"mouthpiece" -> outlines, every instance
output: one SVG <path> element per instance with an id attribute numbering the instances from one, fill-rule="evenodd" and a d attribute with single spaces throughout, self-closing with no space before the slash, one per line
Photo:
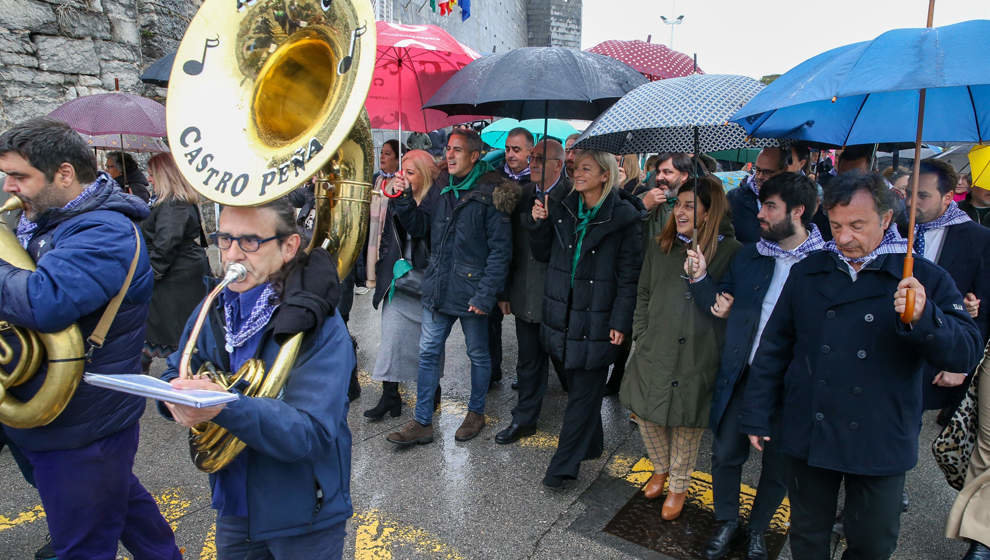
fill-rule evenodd
<path id="1" fill-rule="evenodd" d="M 242 281 L 246 278 L 247 272 L 246 267 L 239 263 L 232 263 L 227 267 L 223 282 L 225 284 Z"/>

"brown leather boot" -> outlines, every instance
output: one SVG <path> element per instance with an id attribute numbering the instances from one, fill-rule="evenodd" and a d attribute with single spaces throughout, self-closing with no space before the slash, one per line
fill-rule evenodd
<path id="1" fill-rule="evenodd" d="M 415 444 L 423 444 L 433 442 L 433 429 L 432 425 L 423 425 L 414 420 L 410 420 L 400 431 L 391 433 L 386 436 L 387 441 L 403 447 Z"/>
<path id="2" fill-rule="evenodd" d="M 647 499 L 653 499 L 657 498 L 662 494 L 667 477 L 667 473 L 654 473 L 646 484 L 643 489 L 644 494 Z"/>
<path id="3" fill-rule="evenodd" d="M 682 511 L 687 492 L 677 493 L 669 491 L 667 497 L 663 504 L 661 512 L 661 516 L 663 520 L 671 521 L 678 518 Z"/>
<path id="4" fill-rule="evenodd" d="M 477 436 L 485 425 L 485 419 L 484 415 L 469 411 L 460 426 L 455 433 L 455 440 L 461 442 L 470 440 Z"/>

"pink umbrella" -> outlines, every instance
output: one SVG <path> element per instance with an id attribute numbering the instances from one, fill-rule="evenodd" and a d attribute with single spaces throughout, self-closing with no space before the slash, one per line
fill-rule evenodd
<path id="1" fill-rule="evenodd" d="M 377 49 L 376 66 L 371 87 L 365 104 L 373 128 L 397 130 L 402 130 L 426 132 L 481 118 L 477 116 L 449 116 L 438 110 L 422 109 L 422 105 L 457 71 L 479 57 L 478 53 L 460 43 L 439 27 L 431 25 L 404 25 L 377 21 Z"/>
<path id="2" fill-rule="evenodd" d="M 77 131 L 88 135 L 129 134 L 144 136 L 163 137 L 167 135 L 165 120 L 165 107 L 156 101 L 136 95 L 117 92 L 81 97 L 67 102 L 50 113 L 50 118 L 64 122 Z"/>
<path id="3" fill-rule="evenodd" d="M 86 134 L 80 134 L 86 142 L 91 148 L 108 150 L 113 151 L 121 151 L 121 145 L 123 142 L 123 151 L 128 152 L 161 153 L 168 152 L 169 148 L 165 142 L 160 138 L 147 136 L 131 135 L 115 135 L 117 134 L 95 136 Z"/>
<path id="4" fill-rule="evenodd" d="M 636 40 L 609 40 L 598 44 L 587 51 L 611 57 L 624 63 L 638 71 L 651 81 L 703 73 L 699 67 L 696 71 L 693 58 L 683 53 L 673 50 L 662 44 L 657 44 Z"/>

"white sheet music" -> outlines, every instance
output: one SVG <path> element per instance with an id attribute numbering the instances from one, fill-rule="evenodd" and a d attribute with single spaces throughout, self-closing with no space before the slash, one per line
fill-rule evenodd
<path id="1" fill-rule="evenodd" d="M 173 388 L 169 383 L 156 378 L 141 374 L 128 374 L 110 375 L 86 372 L 83 377 L 84 382 L 100 387 L 162 401 L 199 408 L 203 408 L 237 400 L 239 396 L 234 393 L 203 390 L 181 390 Z"/>

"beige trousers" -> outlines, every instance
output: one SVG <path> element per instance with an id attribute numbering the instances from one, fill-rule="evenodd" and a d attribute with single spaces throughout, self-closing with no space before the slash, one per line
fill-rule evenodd
<path id="1" fill-rule="evenodd" d="M 669 473 L 669 491 L 675 493 L 683 493 L 687 491 L 691 481 L 691 474 L 695 465 L 702 437 L 706 429 L 701 428 L 661 426 L 637 417 L 641 434 L 649 456 L 653 464 L 655 474 Z"/>
<path id="2" fill-rule="evenodd" d="M 977 541 L 990 547 L 990 344 L 988 344 L 982 361 L 977 369 L 978 392 L 977 392 L 979 424 L 976 446 L 970 459 L 965 485 L 960 492 L 950 512 L 946 528 L 946 536 L 950 538 L 964 538 Z"/>

